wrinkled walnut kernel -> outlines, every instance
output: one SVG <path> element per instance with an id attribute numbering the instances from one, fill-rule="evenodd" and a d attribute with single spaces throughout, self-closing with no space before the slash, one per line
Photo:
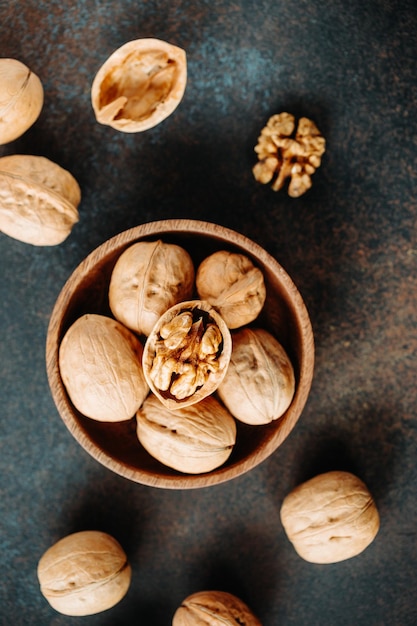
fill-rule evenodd
<path id="1" fill-rule="evenodd" d="M 300 118 L 294 137 L 295 119 L 293 115 L 285 112 L 272 116 L 262 130 L 255 148 L 259 160 L 252 170 L 256 181 L 266 184 L 274 180 L 271 187 L 275 191 L 282 189 L 287 178 L 289 178 L 288 194 L 292 197 L 298 197 L 305 193 L 312 185 L 311 177 L 320 165 L 322 156 L 325 151 L 325 140 L 316 126 L 312 121 L 304 117 Z"/>
<path id="2" fill-rule="evenodd" d="M 217 388 L 224 376 L 230 359 L 231 347 L 230 332 L 221 316 L 207 303 L 198 300 L 179 303 L 169 309 L 160 319 L 146 341 L 143 358 L 143 369 L 149 385 L 151 389 L 165 405 L 172 409 L 180 405 L 192 404 L 201 400 Z"/>

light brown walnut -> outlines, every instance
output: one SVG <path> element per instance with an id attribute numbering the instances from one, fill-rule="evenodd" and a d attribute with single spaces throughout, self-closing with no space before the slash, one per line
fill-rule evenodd
<path id="1" fill-rule="evenodd" d="M 258 316 L 263 307 L 266 297 L 266 289 L 262 271 L 252 263 L 248 257 L 239 253 L 232 253 L 224 250 L 220 250 L 205 258 L 198 267 L 196 278 L 196 287 L 200 298 L 210 303 L 220 314 L 230 329 L 238 328 L 250 323 Z"/>
<path id="2" fill-rule="evenodd" d="M 25 133 L 37 120 L 42 110 L 44 99 L 44 93 L 42 84 L 38 76 L 19 60 L 11 58 L 0 58 L 0 145 L 13 141 Z"/>
<path id="3" fill-rule="evenodd" d="M 149 388 L 144 377 L 142 366 L 143 347 L 137 337 L 119 322 L 103 315 L 85 314 L 74 322 L 65 334 L 59 349 L 59 368 L 62 379 L 72 403 L 84 416 L 103 422 L 117 422 L 132 419 L 149 392 Z"/>
<path id="4" fill-rule="evenodd" d="M 200 591 L 189 596 L 182 602 L 180 607 L 175 612 L 172 622 L 172 626 L 261 626 L 261 622 L 244 602 L 233 594 L 223 591 Z"/>
<path id="5" fill-rule="evenodd" d="M 11 155 L 0 158 L 0 230 L 9 236 L 26 243 L 41 246 L 57 245 L 66 239 L 79 219 L 78 206 L 81 200 L 81 191 L 75 178 L 66 170 L 45 157 L 26 155 Z"/>
<path id="6" fill-rule="evenodd" d="M 305 193 L 312 185 L 311 177 L 320 165 L 322 156 L 325 151 L 325 140 L 313 121 L 305 117 L 300 118 L 296 131 L 294 115 L 284 112 L 272 116 L 262 130 L 255 148 L 258 157 L 258 161 L 252 170 L 256 180 L 264 184 L 272 182 L 272 190 L 277 191 L 283 188 L 285 183 L 289 178 L 288 193 L 291 197 L 298 197 Z"/>
<path id="7" fill-rule="evenodd" d="M 198 474 L 210 471 L 222 465 L 230 457 L 236 441 L 236 424 L 233 418 L 225 408 L 212 396 L 207 397 L 198 403 L 182 408 L 171 410 L 162 404 L 155 395 L 150 394 L 137 413 L 137 435 L 140 442 L 149 454 L 165 465 L 183 473 Z"/>
<path id="8" fill-rule="evenodd" d="M 300 485 L 288 494 L 282 503 L 280 515 L 284 530 L 299 556 L 309 562 L 323 564 L 334 563 L 357 556 L 371 544 L 378 532 L 380 523 L 379 514 L 374 501 L 366 485 L 357 477 L 349 472 L 339 471 L 331 471 L 317 476 Z"/>
<path id="9" fill-rule="evenodd" d="M 158 241 L 142 241 L 131 245 L 120 255 L 112 272 L 109 289 L 109 302 L 113 315 L 128 328 L 142 335 L 148 336 L 162 314 L 172 306 L 191 297 L 193 291 L 195 274 L 193 262 L 188 252 L 180 246 Z"/>
<path id="10" fill-rule="evenodd" d="M 63 538 L 49 548 L 39 560 L 37 572 L 41 593 L 55 610 L 62 614 L 70 616 L 81 616 L 92 615 L 110 609 L 122 600 L 129 588 L 131 579 L 131 569 L 124 551 L 116 539 L 106 533 L 91 530 L 74 533 Z"/>
<path id="11" fill-rule="evenodd" d="M 232 351 L 229 365 L 225 376 L 217 390 L 219 397 L 235 418 L 242 422 L 253 425 L 260 425 L 267 424 L 282 417 L 290 405 L 295 391 L 295 379 L 294 370 L 287 353 L 281 344 L 267 331 L 263 329 L 246 327 L 233 332 L 232 337 Z"/>

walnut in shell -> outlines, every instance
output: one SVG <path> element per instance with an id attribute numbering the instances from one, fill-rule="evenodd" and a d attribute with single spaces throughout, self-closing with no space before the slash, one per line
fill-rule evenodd
<path id="1" fill-rule="evenodd" d="M 261 626 L 261 623 L 244 602 L 234 595 L 230 593 L 222 591 L 210 591 L 197 592 L 187 597 L 176 611 L 172 621 L 172 626 Z"/>
<path id="2" fill-rule="evenodd" d="M 150 242 L 142 240 L 130 246 L 121 254 L 112 272 L 109 288 L 109 302 L 113 315 L 127 327 L 142 335 L 149 335 L 161 315 L 172 306 L 191 297 L 193 290 L 195 272 L 193 262 L 188 252 L 178 245 L 165 243 L 160 240 Z"/>
<path id="3" fill-rule="evenodd" d="M 357 477 L 349 472 L 339 471 L 331 471 L 317 476 L 300 485 L 288 494 L 282 503 L 280 515 L 284 530 L 299 556 L 309 562 L 323 564 L 334 563 L 357 556 L 371 544 L 378 532 L 380 523 L 379 514 L 374 501 L 366 485 Z"/>
<path id="4" fill-rule="evenodd" d="M 117 422 L 132 419 L 149 392 L 149 388 L 144 377 L 141 362 L 143 351 L 142 345 L 134 334 L 117 321 L 103 315 L 85 314 L 74 322 L 64 335 L 59 351 L 59 366 L 61 377 L 72 403 L 84 416 L 103 422 Z"/>
<path id="5" fill-rule="evenodd" d="M 256 319 L 263 307 L 266 297 L 266 289 L 262 271 L 254 265 L 248 257 L 242 254 L 220 250 L 204 259 L 198 268 L 196 276 L 196 286 L 199 297 L 208 302 L 219 312 L 229 328 L 234 329 L 249 323 Z"/>
<path id="6" fill-rule="evenodd" d="M 40 246 L 58 245 L 68 237 L 74 225 L 79 219 L 78 208 L 81 198 L 80 188 L 74 177 L 66 170 L 45 157 L 26 155 L 11 155 L 0 158 L 0 230 L 7 235 L 23 242 Z"/>
<path id="7" fill-rule="evenodd" d="M 207 397 L 198 403 L 175 410 L 171 410 L 162 404 L 155 395 L 150 394 L 137 413 L 137 435 L 140 442 L 149 454 L 168 467 L 184 473 L 197 474 L 208 472 L 220 466 L 229 458 L 236 441 L 236 424 L 234 419 L 224 407 L 212 396 Z"/>
<path id="8" fill-rule="evenodd" d="M 143 366 L 144 374 L 150 388 L 165 406 L 173 410 L 196 403 L 215 391 L 225 376 L 229 364 L 232 346 L 230 331 L 217 311 L 206 302 L 198 300 L 192 300 L 179 303 L 166 311 L 159 319 L 146 341 L 143 354 Z"/>
<path id="9" fill-rule="evenodd" d="M 294 115 L 284 112 L 272 116 L 262 130 L 255 148 L 258 158 L 258 162 L 253 169 L 253 173 L 256 180 L 264 184 L 272 182 L 272 190 L 277 191 L 282 189 L 287 179 L 289 179 L 288 194 L 292 197 L 298 197 L 305 193 L 312 185 L 311 177 L 320 165 L 322 156 L 325 151 L 325 140 L 312 120 L 304 117 L 300 118 L 294 137 L 295 123 Z"/>
<path id="10" fill-rule="evenodd" d="M 112 127 L 117 130 L 129 133 L 144 131 L 160 123 L 173 113 L 181 101 L 186 87 L 187 75 L 186 54 L 184 50 L 167 42 L 152 38 L 145 38 L 128 42 L 113 52 L 99 70 L 93 81 L 91 91 L 92 106 L 98 122 Z"/>
<path id="11" fill-rule="evenodd" d="M 45 552 L 39 561 L 37 571 L 41 593 L 55 610 L 65 615 L 74 616 L 83 616 L 95 614 L 111 608 L 123 598 L 129 589 L 131 578 L 131 569 L 124 551 L 120 544 L 112 536 L 100 531 L 81 531 L 62 538 Z"/>
<path id="12" fill-rule="evenodd" d="M 242 328 L 232 333 L 232 351 L 229 366 L 224 378 L 217 390 L 219 397 L 235 418 L 244 423 L 255 425 L 266 424 L 281 417 L 289 407 L 293 398 L 295 390 L 295 378 L 292 364 L 283 346 L 266 330 L 259 328 Z"/>
<path id="13" fill-rule="evenodd" d="M 38 76 L 19 60 L 11 58 L 0 58 L 0 145 L 13 141 L 25 133 L 37 120 L 43 107 L 44 97 L 43 86 Z"/>

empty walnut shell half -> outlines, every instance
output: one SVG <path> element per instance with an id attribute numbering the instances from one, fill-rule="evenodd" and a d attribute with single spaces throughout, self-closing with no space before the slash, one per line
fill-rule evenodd
<path id="1" fill-rule="evenodd" d="M 292 543 L 297 553 L 307 561 L 320 564 L 334 563 L 357 556 L 372 543 L 379 529 L 380 519 L 375 503 L 366 485 L 356 475 L 343 471 L 332 471 L 317 476 L 300 485 L 287 495 L 282 504 L 280 513 L 283 526 L 288 538 Z"/>
<path id="2" fill-rule="evenodd" d="M 59 349 L 59 366 L 61 377 L 72 403 L 84 416 L 103 422 L 119 422 L 132 419 L 149 392 L 149 388 L 144 377 L 141 362 L 143 350 L 142 345 L 135 335 L 119 322 L 103 315 L 86 314 L 76 320 L 65 333 Z"/>
<path id="3" fill-rule="evenodd" d="M 79 219 L 78 208 L 81 198 L 80 188 L 76 180 L 69 172 L 45 157 L 26 155 L 11 155 L 0 158 L 0 231 L 22 242 L 40 246 L 58 245 L 68 237 L 74 225 Z"/>
<path id="4" fill-rule="evenodd" d="M 193 292 L 195 272 L 193 262 L 189 254 L 180 246 L 158 241 L 140 241 L 129 246 L 119 257 L 112 271 L 109 289 L 109 303 L 113 314 L 119 321 L 132 330 L 145 336 L 149 335 L 161 315 L 172 306 L 191 297 Z"/>
<path id="5" fill-rule="evenodd" d="M 39 560 L 37 572 L 41 593 L 55 610 L 65 615 L 74 616 L 85 616 L 99 613 L 115 606 L 125 595 L 129 589 L 131 578 L 131 569 L 124 551 L 118 541 L 106 533 L 99 531 L 81 531 L 66 536 L 50 547 Z"/>
<path id="6" fill-rule="evenodd" d="M 234 595 L 224 591 L 200 591 L 189 596 L 182 602 L 180 607 L 175 612 L 172 622 L 172 626 L 261 626 L 261 623 L 245 603 Z"/>
<path id="7" fill-rule="evenodd" d="M 263 273 L 259 268 L 255 267 L 251 260 L 243 254 L 220 250 L 205 258 L 198 268 L 196 276 L 196 286 L 199 297 L 208 302 L 219 312 L 230 329 L 240 328 L 256 319 L 263 307 L 266 297 L 266 290 Z"/>
<path id="8" fill-rule="evenodd" d="M 93 109 L 98 122 L 123 132 L 131 133 L 144 131 L 160 123 L 176 109 L 183 97 L 187 79 L 186 54 L 184 50 L 160 39 L 145 38 L 128 42 L 112 53 L 99 70 L 92 83 L 91 96 Z"/>
<path id="9" fill-rule="evenodd" d="M 259 328 L 250 328 L 246 327 L 235 331 L 232 335 L 232 343 L 233 347 L 230 362 L 225 376 L 217 391 L 219 397 L 235 418 L 244 423 L 254 425 L 261 425 L 269 423 L 280 418 L 290 406 L 295 390 L 295 378 L 293 366 L 283 346 L 266 330 Z"/>
<path id="10" fill-rule="evenodd" d="M 209 472 L 223 464 L 229 458 L 236 441 L 236 424 L 234 419 L 218 400 L 211 396 L 207 397 L 200 402 L 180 409 L 171 410 L 164 406 L 155 395 L 150 393 L 137 413 L 137 435 L 140 442 L 149 454 L 168 467 L 184 473 L 195 474 Z"/>
<path id="11" fill-rule="evenodd" d="M 43 86 L 38 76 L 19 60 L 11 58 L 0 58 L 0 145 L 13 141 L 22 135 L 33 125 L 40 115 L 43 106 L 44 98 Z"/>
<path id="12" fill-rule="evenodd" d="M 232 347 L 230 331 L 222 318 L 212 306 L 206 302 L 198 300 L 191 300 L 174 305 L 161 316 L 146 341 L 143 354 L 143 371 L 150 388 L 165 406 L 173 410 L 196 403 L 215 391 L 225 376 L 230 359 Z"/>

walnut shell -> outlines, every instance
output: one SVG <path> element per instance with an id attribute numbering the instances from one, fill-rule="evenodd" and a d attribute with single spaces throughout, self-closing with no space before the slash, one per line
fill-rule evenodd
<path id="1" fill-rule="evenodd" d="M 109 288 L 109 302 L 113 315 L 127 327 L 140 334 L 149 335 L 161 315 L 172 306 L 191 297 L 193 290 L 195 272 L 193 262 L 189 254 L 182 247 L 157 240 L 152 242 L 141 241 L 130 246 L 120 255 L 112 272 Z"/>
<path id="2" fill-rule="evenodd" d="M 255 320 L 262 309 L 266 298 L 266 291 L 263 274 L 259 268 L 255 267 L 251 260 L 243 254 L 220 250 L 204 259 L 198 268 L 196 276 L 196 286 L 199 297 L 208 302 L 218 311 L 230 329 L 238 328 Z"/>
<path id="3" fill-rule="evenodd" d="M 93 109 L 98 122 L 124 132 L 131 133 L 144 131 L 158 124 L 172 114 L 182 99 L 186 87 L 187 75 L 186 52 L 180 48 L 159 39 L 145 38 L 128 42 L 113 52 L 99 70 L 92 83 L 91 96 Z"/>
<path id="4" fill-rule="evenodd" d="M 145 342 L 142 361 L 144 374 L 150 388 L 165 406 L 173 410 L 197 403 L 215 391 L 224 378 L 229 364 L 232 347 L 230 331 L 221 317 L 208 303 L 199 300 L 183 301 L 172 307 L 161 316 Z"/>
<path id="5" fill-rule="evenodd" d="M 136 336 L 116 320 L 98 314 L 85 314 L 74 322 L 66 332 L 59 348 L 59 366 L 62 379 L 72 403 L 84 416 L 103 422 L 117 422 L 132 419 L 149 392 L 149 388 L 144 377 L 141 362 L 143 348 Z"/>
<path id="6" fill-rule="evenodd" d="M 175 613 L 172 622 L 172 626 L 261 626 L 261 623 L 244 602 L 235 596 L 227 592 L 221 591 L 201 591 L 188 596 L 182 603 Z"/>
<path id="7" fill-rule="evenodd" d="M 289 358 L 282 345 L 266 330 L 259 328 L 242 328 L 232 333 L 232 351 L 229 366 L 224 378 L 218 387 L 217 392 L 221 400 L 236 419 L 247 424 L 258 425 L 267 424 L 281 417 L 289 407 L 293 398 L 295 390 L 295 379 L 293 367 Z"/>
<path id="8" fill-rule="evenodd" d="M 39 561 L 37 571 L 41 593 L 55 610 L 65 615 L 74 616 L 83 616 L 95 614 L 111 608 L 123 598 L 129 589 L 131 578 L 131 569 L 124 551 L 120 544 L 112 536 L 100 531 L 81 531 L 62 538 L 45 552 Z"/>
<path id="9" fill-rule="evenodd" d="M 339 471 L 332 471 L 317 476 L 300 485 L 288 494 L 282 503 L 280 515 L 283 526 L 288 538 L 292 543 L 297 553 L 305 560 L 314 563 L 325 564 L 338 562 L 358 555 L 372 543 L 379 529 L 379 514 L 374 501 L 366 485 L 357 477 L 349 472 Z"/>
<path id="10" fill-rule="evenodd" d="M 79 219 L 78 208 L 81 198 L 80 188 L 76 180 L 69 172 L 45 157 L 26 155 L 8 155 L 0 158 L 0 231 L 20 241 L 39 246 L 57 245 L 68 237 L 74 225 Z"/>
<path id="11" fill-rule="evenodd" d="M 19 60 L 11 58 L 0 58 L 0 145 L 13 141 L 25 133 L 37 120 L 43 107 L 44 97 L 43 86 L 38 76 Z"/>
<path id="12" fill-rule="evenodd" d="M 150 394 L 137 413 L 137 435 L 140 442 L 149 454 L 168 467 L 184 473 L 197 474 L 208 472 L 220 466 L 229 458 L 236 441 L 236 424 L 234 419 L 222 405 L 212 396 L 206 398 L 197 404 L 174 410 L 169 409 L 162 404 L 155 395 Z"/>

